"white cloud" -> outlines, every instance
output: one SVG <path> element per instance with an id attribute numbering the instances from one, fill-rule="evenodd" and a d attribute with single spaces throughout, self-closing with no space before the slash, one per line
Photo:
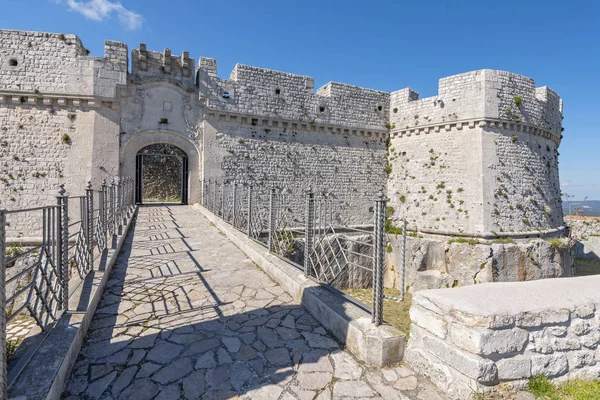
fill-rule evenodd
<path id="1" fill-rule="evenodd" d="M 111 14 L 116 13 L 122 25 L 129 30 L 135 30 L 141 28 L 143 17 L 139 14 L 127 9 L 118 1 L 102 0 L 77 1 L 75 0 L 64 0 L 71 11 L 77 12 L 89 19 L 96 21 L 103 21 L 111 16 Z"/>

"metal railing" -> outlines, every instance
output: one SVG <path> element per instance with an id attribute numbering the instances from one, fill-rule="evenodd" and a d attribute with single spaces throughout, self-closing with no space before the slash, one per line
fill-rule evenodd
<path id="1" fill-rule="evenodd" d="M 404 301 L 404 260 L 401 266 L 401 278 L 402 284 L 400 298 L 385 297 L 383 284 L 384 278 L 386 242 L 387 200 L 382 193 L 372 196 L 337 196 L 333 194 L 316 194 L 309 190 L 305 192 L 290 189 L 262 188 L 214 180 L 204 181 L 202 201 L 205 208 L 268 249 L 270 253 L 278 256 L 303 271 L 305 275 L 329 286 L 335 283 L 350 268 L 368 271 L 372 274 L 372 301 L 371 311 L 373 323 L 379 326 L 383 321 L 383 298 Z M 363 208 L 368 208 L 373 214 L 373 222 L 353 223 L 353 215 Z M 401 248 L 403 261 L 406 248 L 406 227 L 404 221 L 403 238 Z"/>
<path id="2" fill-rule="evenodd" d="M 133 181 L 129 178 L 114 179 L 110 186 L 103 183 L 100 190 L 93 190 L 91 183 L 87 184 L 86 195 L 67 197 L 64 185 L 60 185 L 55 205 L 13 210 L 0 210 L 0 398 L 7 398 L 7 358 L 6 325 L 23 312 L 29 313 L 44 332 L 50 329 L 63 313 L 69 310 L 69 296 L 74 291 L 73 286 L 82 282 L 93 269 L 96 257 L 106 251 L 112 241 L 112 237 L 120 231 L 134 210 L 133 195 Z M 11 218 L 28 218 L 42 221 L 38 242 L 23 251 L 15 247 L 7 248 L 7 227 Z M 17 273 L 6 280 L 7 269 L 19 262 L 26 266 Z M 13 287 L 12 293 L 7 293 L 7 287 Z"/>

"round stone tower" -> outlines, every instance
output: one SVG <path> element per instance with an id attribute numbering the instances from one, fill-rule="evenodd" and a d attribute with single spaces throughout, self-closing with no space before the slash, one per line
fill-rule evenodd
<path id="1" fill-rule="evenodd" d="M 536 88 L 534 79 L 502 71 L 480 70 L 440 79 L 438 96 L 420 99 L 417 93 L 408 88 L 391 93 L 390 116 L 391 133 L 388 148 L 388 195 L 397 215 L 408 219 L 409 229 L 430 233 L 488 238 L 503 237 L 526 237 L 561 233 L 564 229 L 558 170 L 558 147 L 561 141 L 562 101 L 556 93 L 547 87 Z"/>

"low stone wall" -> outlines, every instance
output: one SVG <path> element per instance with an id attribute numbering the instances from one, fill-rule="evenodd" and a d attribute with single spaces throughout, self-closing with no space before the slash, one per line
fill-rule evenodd
<path id="1" fill-rule="evenodd" d="M 600 336 L 600 276 L 542 280 L 530 282 L 482 284 L 463 288 L 421 291 L 415 294 L 410 312 L 412 323 L 405 359 L 414 369 L 429 377 L 441 389 L 457 399 L 466 399 L 476 389 L 483 390 L 501 382 L 510 382 L 516 386 L 522 386 L 530 376 L 543 375 L 560 381 L 578 377 L 599 379 L 600 373 L 600 354 L 598 348 Z"/>
<path id="2" fill-rule="evenodd" d="M 600 217 L 567 216 L 565 219 L 571 233 L 571 237 L 575 240 L 575 257 L 589 260 L 600 261 Z"/>
<path id="3" fill-rule="evenodd" d="M 489 282 L 527 281 L 545 278 L 568 277 L 573 275 L 572 267 L 574 263 L 569 242 L 566 238 L 548 240 L 540 239 L 519 239 L 509 243 L 502 243 L 490 241 L 462 239 L 430 235 L 417 237 L 407 236 L 407 248 L 404 286 L 410 291 L 457 287 Z M 400 289 L 402 285 L 401 271 L 402 259 L 402 237 L 388 234 L 387 239 L 385 286 Z"/>

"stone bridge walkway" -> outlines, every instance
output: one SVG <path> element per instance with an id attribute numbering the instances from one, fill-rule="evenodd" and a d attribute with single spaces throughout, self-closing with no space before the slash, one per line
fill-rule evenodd
<path id="1" fill-rule="evenodd" d="M 406 367 L 383 369 L 367 369 L 345 350 L 298 304 L 201 215 L 190 206 L 146 206 L 141 208 L 111 275 L 63 397 L 71 399 L 269 399 L 296 400 L 357 399 L 443 399 L 431 384 L 416 376 Z"/>

